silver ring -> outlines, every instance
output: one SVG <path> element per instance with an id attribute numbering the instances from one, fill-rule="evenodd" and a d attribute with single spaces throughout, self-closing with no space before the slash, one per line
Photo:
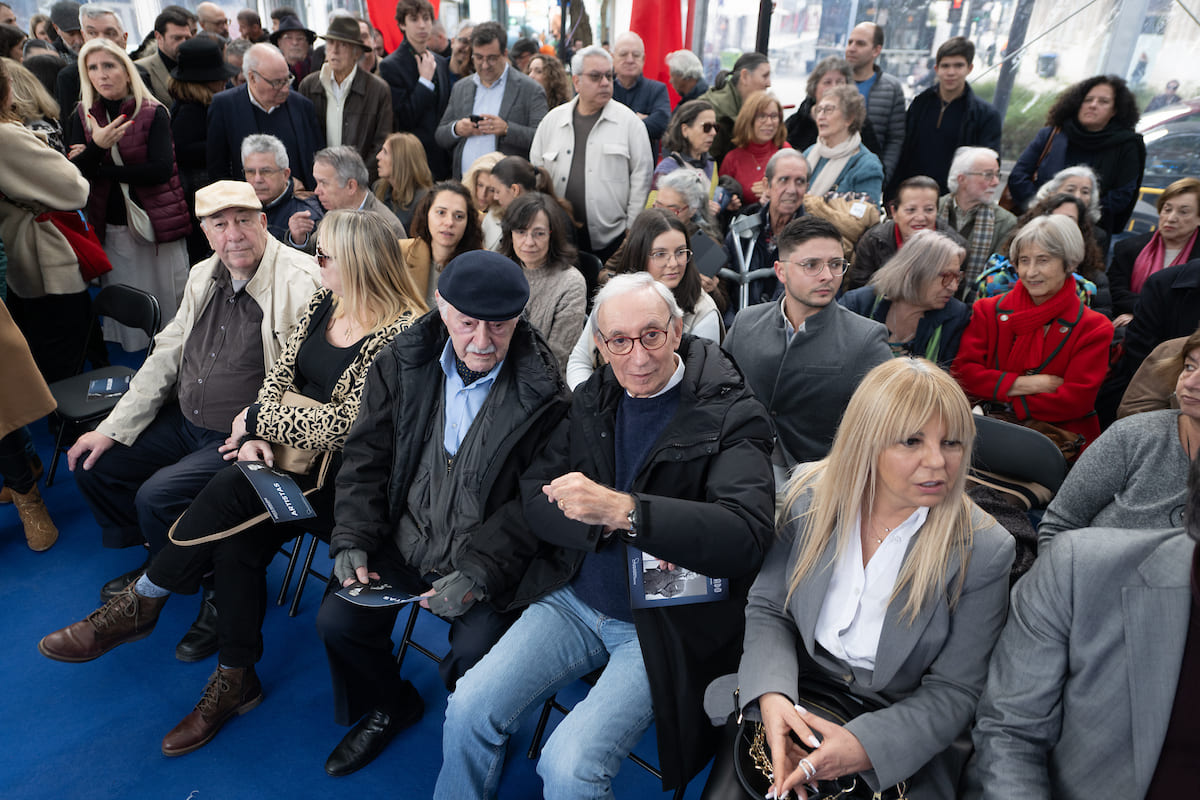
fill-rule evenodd
<path id="1" fill-rule="evenodd" d="M 805 770 L 805 780 L 808 781 L 813 779 L 816 774 L 815 768 L 807 758 L 802 758 L 798 764 Z"/>

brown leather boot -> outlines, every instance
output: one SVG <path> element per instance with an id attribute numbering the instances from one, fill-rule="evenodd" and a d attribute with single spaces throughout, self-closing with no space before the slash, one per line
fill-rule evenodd
<path id="1" fill-rule="evenodd" d="M 35 480 L 40 480 L 44 471 L 43 465 L 39 457 L 35 456 L 29 460 L 31 470 Z M 10 486 L 4 486 L 0 491 L 0 504 L 10 504 L 14 502 L 13 497 L 14 493 Z"/>
<path id="2" fill-rule="evenodd" d="M 12 490 L 12 495 L 19 517 L 23 524 L 28 546 L 34 551 L 39 552 L 49 549 L 57 540 L 59 533 L 48 512 L 35 484 L 25 495 Z"/>
<path id="3" fill-rule="evenodd" d="M 257 706 L 263 699 L 261 684 L 253 667 L 237 668 L 227 668 L 219 666 L 209 679 L 202 697 L 192 712 L 188 715 L 165 736 L 162 743 L 162 753 L 166 756 L 179 756 L 195 751 L 209 742 L 232 716 L 243 714 Z"/>
<path id="4" fill-rule="evenodd" d="M 83 662 L 93 660 L 119 645 L 144 638 L 152 632 L 163 606 L 169 597 L 147 598 L 136 594 L 132 582 L 126 589 L 81 621 L 47 635 L 38 644 L 39 651 L 48 658 L 66 662 Z"/>

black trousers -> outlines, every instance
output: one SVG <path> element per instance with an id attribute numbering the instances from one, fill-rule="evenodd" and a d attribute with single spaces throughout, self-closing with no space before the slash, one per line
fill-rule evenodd
<path id="1" fill-rule="evenodd" d="M 293 523 L 275 524 L 269 518 L 223 538 L 198 544 L 184 545 L 169 541 L 151 562 L 146 574 L 154 584 L 174 592 L 193 595 L 200 587 L 201 578 L 212 571 L 218 615 L 217 629 L 221 664 L 230 667 L 247 667 L 256 663 L 263 620 L 268 603 L 266 569 L 281 544 L 308 530 L 326 541 L 332 526 L 333 487 L 330 483 L 326 488 L 307 495 L 318 517 Z M 203 538 L 242 526 L 246 521 L 265 512 L 263 504 L 249 482 L 234 465 L 217 472 L 175 526 L 176 538 L 182 540 Z M 302 476 L 297 479 L 303 489 L 313 485 L 313 478 Z"/>
<path id="2" fill-rule="evenodd" d="M 87 501 L 102 531 L 104 547 L 127 547 L 147 543 L 152 554 L 158 553 L 166 543 L 168 530 L 215 474 L 227 464 L 217 449 L 229 434 L 197 427 L 185 419 L 177 404 L 172 402 L 161 409 L 156 417 L 131 446 L 116 444 L 102 455 L 89 471 L 78 467 L 74 473 L 76 485 Z"/>
<path id="3" fill-rule="evenodd" d="M 388 708 L 397 703 L 404 685 L 392 652 L 392 632 L 402 606 L 378 609 L 357 606 L 332 595 L 339 587 L 332 582 L 317 616 L 317 627 L 326 648 L 333 683 L 336 723 L 349 726 L 371 710 Z M 453 691 L 458 679 L 485 654 L 518 617 L 520 612 L 500 613 L 481 601 L 451 622 L 449 634 L 450 649 L 439 664 L 439 673 L 448 690 Z M 379 551 L 368 556 L 368 568 L 380 575 L 381 579 L 406 592 L 418 594 L 429 590 L 436 575 L 423 576 L 406 563 L 392 541 L 388 539 Z"/>
<path id="4" fill-rule="evenodd" d="M 0 472 L 5 486 L 20 494 L 26 494 L 33 488 L 36 482 L 30 464 L 26 444 L 30 435 L 25 427 L 14 430 L 0 439 Z"/>

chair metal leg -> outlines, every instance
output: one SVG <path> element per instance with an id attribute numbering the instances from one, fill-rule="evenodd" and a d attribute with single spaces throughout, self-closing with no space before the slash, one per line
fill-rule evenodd
<path id="1" fill-rule="evenodd" d="M 553 695 L 545 701 L 538 720 L 529 749 L 527 753 L 527 759 L 534 760 L 539 757 L 543 739 L 550 714 L 555 705 L 556 695 Z"/>
<path id="2" fill-rule="evenodd" d="M 302 569 L 300 575 L 289 613 L 289 617 L 295 617 L 298 612 L 299 605 L 306 582 L 311 571 L 311 567 L 319 540 L 316 536 L 312 536 L 311 542 L 306 554 L 305 561 Z"/>
<path id="3" fill-rule="evenodd" d="M 296 564 L 299 558 L 300 547 L 306 534 L 302 533 L 296 537 L 292 544 L 292 548 L 289 554 L 289 561 L 283 579 L 276 603 L 278 607 L 284 605 Z"/>
<path id="4" fill-rule="evenodd" d="M 678 787 L 676 789 L 673 795 L 673 800 L 683 800 L 686 792 L 687 786 L 686 782 Z"/>
<path id="5" fill-rule="evenodd" d="M 411 639 L 421 607 L 418 603 L 413 603 L 411 609 L 410 615 L 406 623 L 402 638 L 399 647 L 396 659 L 398 672 L 402 665 L 409 647 L 414 645 Z"/>
<path id="6" fill-rule="evenodd" d="M 62 452 L 62 446 L 67 424 L 66 420 L 61 420 L 61 424 L 55 438 L 54 450 L 51 462 L 46 478 L 45 484 L 46 488 L 50 488 L 53 484 L 58 462 Z"/>

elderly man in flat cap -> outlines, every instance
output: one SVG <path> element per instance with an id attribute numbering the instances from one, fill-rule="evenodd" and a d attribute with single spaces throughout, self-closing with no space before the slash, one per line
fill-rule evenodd
<path id="1" fill-rule="evenodd" d="M 252 187 L 245 182 L 219 181 L 196 192 L 196 214 L 215 254 L 192 267 L 179 310 L 172 321 L 155 337 L 153 350 L 112 412 L 95 430 L 81 435 L 68 452 L 69 466 L 100 527 L 105 547 L 146 546 L 152 556 L 166 545 L 168 529 L 226 461 L 218 449 L 230 435 L 234 418 L 256 399 L 258 390 L 320 282 L 314 258 L 281 244 L 268 233 L 265 215 Z M 176 651 L 179 660 L 198 661 L 217 651 L 216 622 L 211 589 L 207 587 L 201 614 Z M 145 564 L 108 582 L 101 591 L 102 600 L 108 601 L 140 576 Z"/>
<path id="2" fill-rule="evenodd" d="M 530 291 L 520 266 L 494 252 L 472 250 L 453 259 L 440 274 L 436 296 L 438 307 L 395 338 L 378 356 L 366 380 L 359 415 L 350 432 L 336 485 L 335 524 L 329 549 L 335 560 L 331 590 L 376 579 L 406 592 L 426 595 L 421 604 L 450 621 L 450 651 L 438 667 L 448 689 L 493 645 L 516 618 L 512 593 L 532 555 L 524 534 L 500 525 L 501 518 L 519 513 L 517 478 L 567 411 L 567 395 L 552 354 L 539 333 L 521 315 Z M 328 774 L 344 776 L 370 763 L 398 731 L 418 721 L 425 707 L 413 684 L 400 678 L 389 640 L 399 608 L 363 608 L 330 593 L 318 613 L 317 624 L 330 660 L 338 724 L 356 723 L 325 762 Z"/>

